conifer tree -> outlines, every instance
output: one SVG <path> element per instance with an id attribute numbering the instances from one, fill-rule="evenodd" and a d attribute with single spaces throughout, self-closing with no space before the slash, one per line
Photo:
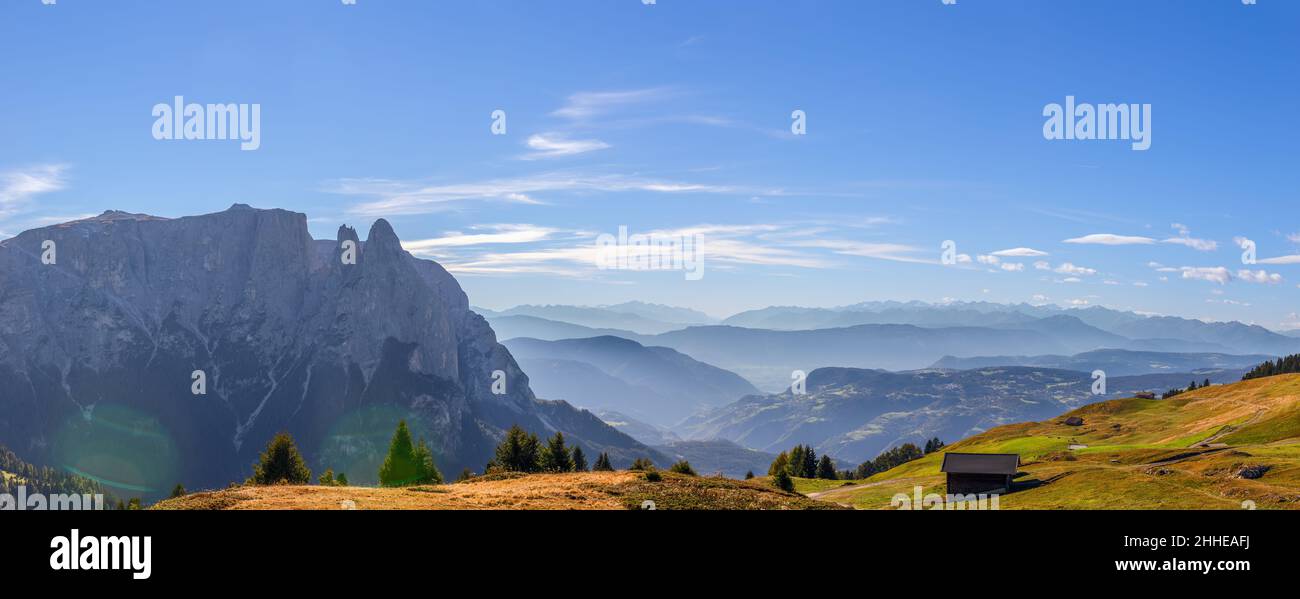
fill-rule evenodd
<path id="1" fill-rule="evenodd" d="M 607 453 L 602 452 L 599 455 L 592 468 L 592 472 L 604 472 L 613 471 L 614 469 Z"/>
<path id="2" fill-rule="evenodd" d="M 256 485 L 286 484 L 303 485 L 309 484 L 311 477 L 310 471 L 289 434 L 284 431 L 275 435 L 261 455 L 258 463 L 254 465 L 254 473 L 249 482 Z"/>
<path id="3" fill-rule="evenodd" d="M 547 446 L 542 453 L 542 469 L 547 472 L 561 473 L 573 470 L 573 465 L 570 453 L 565 443 L 564 437 L 562 432 L 557 431 L 553 437 L 549 440 Z"/>
<path id="4" fill-rule="evenodd" d="M 816 474 L 816 478 L 834 480 L 838 478 L 831 458 L 827 455 L 823 455 L 819 461 Z"/>
<path id="5" fill-rule="evenodd" d="M 816 453 L 810 445 L 804 445 L 803 462 L 800 471 L 800 476 L 804 478 L 815 478 L 817 475 L 817 469 L 818 465 Z"/>
<path id="6" fill-rule="evenodd" d="M 776 488 L 789 492 L 794 492 L 794 486 L 793 481 L 789 473 L 784 469 L 780 469 L 775 475 L 773 479 L 773 483 Z"/>
<path id="7" fill-rule="evenodd" d="M 400 420 L 390 443 L 389 451 L 379 471 L 379 481 L 381 486 L 388 487 L 396 487 L 414 484 L 418 481 L 420 472 L 417 461 L 415 447 L 408 427 L 404 420 Z"/>
<path id="8" fill-rule="evenodd" d="M 536 436 L 525 432 L 519 425 L 514 425 L 507 432 L 506 437 L 496 448 L 495 456 L 490 465 L 493 469 L 514 472 L 535 473 L 541 470 L 541 457 L 542 452 L 540 442 Z"/>
<path id="9" fill-rule="evenodd" d="M 574 445 L 572 452 L 572 456 L 573 470 L 579 472 L 584 472 L 588 471 L 588 465 L 585 455 L 580 446 Z"/>

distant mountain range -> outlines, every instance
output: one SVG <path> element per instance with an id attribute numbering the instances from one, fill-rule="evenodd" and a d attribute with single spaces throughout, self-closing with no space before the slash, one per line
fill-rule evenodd
<path id="1" fill-rule="evenodd" d="M 1179 353 L 1145 352 L 1122 350 L 1096 350 L 1071 356 L 1053 355 L 1025 356 L 985 356 L 966 358 L 946 356 L 933 364 L 931 368 L 962 370 L 1003 366 L 1024 366 L 1090 372 L 1102 369 L 1109 376 L 1137 375 L 1159 373 L 1189 373 L 1242 372 L 1273 358 L 1267 354 L 1235 355 L 1211 353 Z"/>
<path id="2" fill-rule="evenodd" d="M 597 329 L 606 328 L 623 329 L 640 334 L 655 334 L 702 324 L 715 324 L 717 320 L 703 313 L 689 309 L 638 302 L 628 302 L 621 304 L 595 307 L 556 305 L 537 306 L 531 305 L 519 306 L 502 311 L 485 310 L 481 312 L 485 317 L 494 318 L 506 316 L 526 316 L 574 324 Z"/>
<path id="3" fill-rule="evenodd" d="M 592 338 L 552 341 L 524 338 L 510 339 L 504 343 L 528 374 L 531 386 L 540 396 L 549 399 L 562 399 L 584 408 L 619 411 L 661 426 L 669 426 L 703 409 L 723 405 L 759 391 L 750 383 L 734 373 L 698 361 L 667 347 L 646 347 L 634 341 L 612 336 Z"/>
<path id="4" fill-rule="evenodd" d="M 943 304 L 877 302 L 832 309 L 785 307 L 748 311 L 726 319 L 722 325 L 693 326 L 651 335 L 620 328 L 594 328 L 533 316 L 501 316 L 489 318 L 504 339 L 520 336 L 551 340 L 609 335 L 634 340 L 644 345 L 670 347 L 693 358 L 735 372 L 770 393 L 788 386 L 792 371 L 834 366 L 902 370 L 925 368 L 946 357 L 967 358 L 995 355 L 1070 355 L 1102 349 L 1166 353 L 1210 353 L 1248 355 L 1251 361 L 1261 355 L 1282 355 L 1300 351 L 1300 340 L 1252 324 L 1207 322 L 1173 317 L 1147 316 L 1099 307 L 1066 310 L 1055 306 L 1009 305 L 975 302 Z"/>
<path id="5" fill-rule="evenodd" d="M 788 390 L 779 394 L 751 396 L 689 421 L 677 428 L 688 439 L 727 439 L 758 451 L 777 452 L 799 443 L 811 443 L 818 452 L 853 465 L 872 458 L 884 450 L 907 442 L 920 444 L 932 437 L 954 441 L 1003 424 L 1048 418 L 1080 406 L 1105 399 L 1131 396 L 1139 391 L 1160 391 L 1206 378 L 1188 373 L 1109 377 L 1106 396 L 1092 395 L 1090 373 L 1045 368 L 1010 366 L 957 371 L 931 370 L 900 372 L 846 368 L 822 368 L 810 373 L 806 382 L 806 395 L 794 395 Z"/>
<path id="6" fill-rule="evenodd" d="M 682 460 L 688 461 L 696 472 L 701 475 L 711 475 L 720 474 L 732 478 L 742 478 L 750 471 L 757 476 L 765 476 L 770 465 L 776 458 L 776 454 L 748 449 L 728 440 L 715 439 L 706 441 L 680 441 L 653 447 L 659 452 L 670 457 L 675 461 Z"/>

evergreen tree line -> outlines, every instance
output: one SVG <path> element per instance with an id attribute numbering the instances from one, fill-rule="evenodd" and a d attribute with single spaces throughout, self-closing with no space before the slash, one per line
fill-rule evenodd
<path id="1" fill-rule="evenodd" d="M 840 478 L 834 467 L 834 463 L 827 454 L 818 458 L 814 449 L 808 445 L 798 445 L 790 450 L 781 452 L 774 460 L 769 468 L 768 475 L 776 478 L 782 473 L 790 477 L 801 478 L 816 478 L 834 480 Z"/>
<path id="2" fill-rule="evenodd" d="M 1190 391 L 1211 386 L 1211 381 L 1207 378 L 1199 386 L 1195 380 L 1191 381 L 1188 387 L 1180 389 L 1178 388 L 1172 388 L 1162 394 L 1160 399 L 1168 399 Z"/>
<path id="3" fill-rule="evenodd" d="M 923 449 L 910 442 L 890 449 L 882 453 L 873 460 L 869 460 L 859 465 L 854 473 L 855 478 L 864 479 L 878 473 L 887 471 L 898 466 L 941 450 L 946 444 L 936 437 L 927 441 Z"/>
<path id="4" fill-rule="evenodd" d="M 1257 366 L 1243 376 L 1242 380 L 1249 380 L 1258 378 L 1262 378 L 1286 374 L 1300 373 L 1300 354 L 1286 356 L 1273 361 L 1267 361 Z"/>
<path id="5" fill-rule="evenodd" d="M 46 466 L 37 466 L 24 461 L 7 448 L 0 446 L 0 493 L 16 494 L 18 487 L 25 486 L 28 495 L 37 494 L 51 495 L 56 494 L 76 495 L 87 494 L 93 495 L 98 494 L 108 495 L 101 484 L 89 479 Z"/>
<path id="6" fill-rule="evenodd" d="M 557 431 L 544 445 L 536 435 L 528 432 L 515 424 L 507 432 L 505 437 L 497 447 L 493 459 L 484 467 L 487 473 L 504 472 L 541 473 L 584 472 L 589 470 L 586 454 L 580 446 L 574 445 L 570 450 L 562 432 Z M 600 453 L 590 470 L 599 471 L 613 471 L 608 454 Z"/>
<path id="7" fill-rule="evenodd" d="M 615 470 L 608 453 L 600 452 L 590 466 L 587 455 L 579 445 L 569 446 L 563 433 L 557 431 L 544 445 L 537 436 L 514 424 L 495 450 L 493 459 L 486 465 L 485 472 L 558 473 Z M 425 441 L 414 442 L 409 428 L 404 420 L 398 423 L 383 463 L 378 472 L 380 486 L 389 487 L 441 484 L 445 481 L 437 467 L 431 450 Z M 253 485 L 310 485 L 312 473 L 290 435 L 282 431 L 272 439 L 253 467 L 253 474 L 245 483 Z M 323 486 L 345 486 L 349 484 L 346 474 L 327 469 L 316 481 Z M 634 460 L 630 470 L 654 471 L 656 467 L 652 461 L 645 457 Z M 688 461 L 683 460 L 669 468 L 673 473 L 696 475 Z M 467 480 L 475 475 L 466 468 L 457 480 Z M 185 488 L 178 484 L 171 497 L 185 495 Z"/>

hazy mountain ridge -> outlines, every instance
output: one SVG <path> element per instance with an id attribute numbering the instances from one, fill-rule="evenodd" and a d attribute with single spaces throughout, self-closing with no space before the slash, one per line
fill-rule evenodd
<path id="1" fill-rule="evenodd" d="M 849 463 L 860 463 L 891 447 L 908 442 L 920 444 L 933 437 L 949 440 L 961 439 L 996 426 L 1051 417 L 1086 404 L 1110 398 L 1130 396 L 1139 391 L 1159 391 L 1188 384 L 1197 376 L 1185 373 L 1109 377 L 1106 396 L 1093 396 L 1091 373 L 1043 368 L 1012 366 L 957 371 L 933 369 L 905 372 L 843 368 L 822 368 L 809 373 L 805 395 L 795 396 L 788 390 L 779 394 L 750 396 L 687 422 L 678 429 L 689 439 L 728 439 L 755 450 L 775 452 L 798 443 L 811 443 L 817 451 Z"/>
<path id="2" fill-rule="evenodd" d="M 1265 354 L 1245 355 L 1236 355 L 1213 353 L 1177 353 L 1136 351 L 1113 349 L 1085 352 L 1069 356 L 1059 355 L 1015 356 L 982 356 L 967 358 L 946 356 L 932 364 L 931 368 L 962 370 L 1003 366 L 1020 366 L 1049 368 L 1088 372 L 1103 370 L 1110 376 L 1119 376 L 1161 373 L 1190 373 L 1231 370 L 1247 370 L 1273 357 Z"/>
<path id="3" fill-rule="evenodd" d="M 661 426 L 668 426 L 702 409 L 723 405 L 746 395 L 760 392 L 752 384 L 734 373 L 700 362 L 669 348 L 644 346 L 634 341 L 612 336 L 552 341 L 523 338 L 510 339 L 505 342 L 510 351 L 527 365 L 535 389 L 546 398 L 565 399 L 579 406 L 624 412 Z M 573 374 L 576 367 L 556 361 L 575 362 L 592 365 L 605 374 L 626 383 L 626 390 L 637 393 L 635 397 L 621 397 L 604 389 L 589 385 L 590 381 Z"/>

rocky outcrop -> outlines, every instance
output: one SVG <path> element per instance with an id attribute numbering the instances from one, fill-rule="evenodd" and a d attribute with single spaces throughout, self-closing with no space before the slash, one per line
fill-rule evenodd
<path id="1" fill-rule="evenodd" d="M 543 436 L 559 429 L 591 455 L 608 450 L 616 463 L 658 454 L 568 404 L 537 401 L 524 374 L 481 316 L 470 311 L 467 297 L 453 277 L 438 264 L 408 255 L 389 223 L 376 220 L 363 243 L 353 228 L 341 227 L 335 240 L 312 240 L 303 214 L 237 205 L 217 214 L 169 219 L 120 212 L 25 232 L 0 244 L 0 441 L 28 459 L 75 471 L 141 494 L 161 493 L 178 481 L 190 488 L 216 487 L 243 478 L 268 439 L 281 429 L 292 433 L 313 467 L 345 471 L 354 482 L 372 481 L 397 419 L 408 419 L 416 435 L 427 439 L 444 471 L 481 470 L 503 429 L 517 423 Z M 342 260 L 344 240 L 356 244 L 355 263 Z M 55 264 L 42 263 L 45 241 L 53 241 Z M 493 393 L 494 371 L 504 372 L 504 393 Z M 207 394 L 194 395 L 195 373 L 201 373 Z"/>

